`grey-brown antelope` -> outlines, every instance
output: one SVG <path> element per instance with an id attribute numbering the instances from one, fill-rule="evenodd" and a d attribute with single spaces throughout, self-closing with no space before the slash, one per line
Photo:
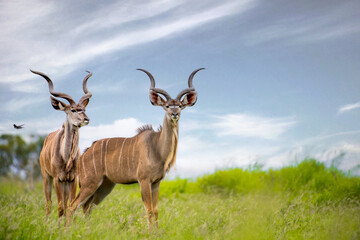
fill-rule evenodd
<path id="1" fill-rule="evenodd" d="M 162 129 L 158 131 L 154 131 L 151 126 L 147 125 L 139 128 L 136 136 L 129 138 L 107 138 L 96 141 L 85 151 L 78 162 L 78 171 L 80 190 L 70 207 L 72 213 L 82 205 L 85 214 L 90 212 L 92 206 L 100 203 L 112 190 L 116 183 L 123 184 L 139 183 L 140 185 L 142 198 L 147 214 L 149 229 L 152 225 L 152 219 L 154 218 L 156 228 L 158 224 L 158 201 L 160 181 L 164 178 L 166 172 L 175 164 L 178 139 L 179 127 L 178 123 L 180 116 L 181 110 L 189 106 L 193 106 L 197 99 L 197 94 L 193 86 L 193 78 L 196 73 L 205 68 L 201 68 L 192 72 L 188 80 L 188 88 L 180 92 L 174 100 L 166 91 L 155 87 L 155 82 L 154 78 L 148 71 L 141 69 L 136 69 L 146 73 L 150 79 L 151 83 L 150 92 L 150 101 L 153 105 L 162 107 L 166 111 Z"/>
<path id="2" fill-rule="evenodd" d="M 50 213 L 52 185 L 54 179 L 54 183 L 58 204 L 58 214 L 59 218 L 65 214 L 66 216 L 67 202 L 71 202 L 75 198 L 77 185 L 76 180 L 76 164 L 77 160 L 80 156 L 80 151 L 78 146 L 79 138 L 79 127 L 89 124 L 89 119 L 85 113 L 85 109 L 92 95 L 87 88 L 87 81 L 92 75 L 89 71 L 88 74 L 83 81 L 83 90 L 85 95 L 81 97 L 80 101 L 77 103 L 67 94 L 54 91 L 53 83 L 49 77 L 43 73 L 31 70 L 32 73 L 42 76 L 48 82 L 52 107 L 57 110 L 64 111 L 66 115 L 66 119 L 61 129 L 60 129 L 49 134 L 46 138 L 40 155 L 40 162 L 43 179 L 43 185 L 46 201 L 46 211 L 47 217 Z M 53 97 L 56 97 L 65 99 L 70 103 L 68 105 Z"/>

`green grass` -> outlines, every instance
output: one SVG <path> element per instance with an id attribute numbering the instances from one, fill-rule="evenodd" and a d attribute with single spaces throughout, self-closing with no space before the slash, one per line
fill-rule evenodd
<path id="1" fill-rule="evenodd" d="M 118 184 L 111 194 L 98 206 L 93 211 L 90 217 L 85 217 L 81 210 L 77 212 L 74 223 L 70 226 L 59 228 L 56 213 L 56 198 L 53 190 L 53 206 L 51 216 L 45 221 L 45 203 L 41 183 L 37 183 L 35 188 L 30 191 L 24 183 L 3 179 L 0 184 L 0 239 L 360 239 L 360 178 L 349 176 L 335 169 L 326 168 L 324 165 L 313 160 L 307 160 L 297 165 L 277 170 L 263 171 L 259 169 L 232 169 L 220 171 L 194 180 L 179 179 L 161 182 L 159 209 L 159 229 L 149 232 L 138 185 L 123 186 Z"/>

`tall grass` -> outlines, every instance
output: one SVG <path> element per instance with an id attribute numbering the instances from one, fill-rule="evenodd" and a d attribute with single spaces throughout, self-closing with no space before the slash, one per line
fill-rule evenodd
<path id="1" fill-rule="evenodd" d="M 58 222 L 56 214 L 56 199 L 53 195 L 53 206 L 50 218 L 45 221 L 45 202 L 40 182 L 31 190 L 22 182 L 3 179 L 0 184 L 0 239 L 360 239 L 360 179 L 343 173 L 333 168 L 327 168 L 322 164 L 313 160 L 306 160 L 297 165 L 276 170 L 263 171 L 258 168 L 221 170 L 194 180 L 180 179 L 162 182 L 160 188 L 159 219 L 159 229 L 149 232 L 138 185 L 123 186 L 118 184 L 113 191 L 99 206 L 95 207 L 90 217 L 85 217 L 79 210 L 72 225 L 58 228 Z"/>
<path id="2" fill-rule="evenodd" d="M 258 192 L 278 192 L 287 193 L 294 196 L 301 194 L 302 195 L 306 194 L 314 198 L 318 203 L 329 201 L 340 201 L 347 198 L 356 200 L 360 200 L 360 178 L 346 174 L 334 168 L 326 168 L 324 164 L 312 159 L 306 159 L 297 165 L 281 168 L 283 169 L 263 171 L 257 168 L 253 169 L 233 169 L 217 171 L 213 174 L 202 176 L 195 181 L 191 181 L 184 179 L 180 179 L 173 181 L 167 181 L 162 184 L 162 195 L 164 196 L 176 193 L 194 193 L 198 192 L 213 193 L 215 192 L 228 194 L 231 193 L 239 193 L 244 194 Z"/>

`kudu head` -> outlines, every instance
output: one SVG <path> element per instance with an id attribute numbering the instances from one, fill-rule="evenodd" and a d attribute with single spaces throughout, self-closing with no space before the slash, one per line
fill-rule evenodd
<path id="1" fill-rule="evenodd" d="M 48 83 L 49 87 L 49 91 L 52 96 L 50 96 L 52 105 L 54 109 L 66 112 L 68 122 L 75 127 L 81 127 L 87 125 L 89 122 L 89 118 L 85 113 L 85 109 L 88 104 L 92 94 L 87 88 L 87 83 L 88 79 L 92 76 L 92 73 L 88 72 L 88 75 L 84 78 L 83 83 L 83 90 L 85 94 L 84 97 L 83 95 L 77 104 L 68 94 L 57 92 L 54 91 L 53 82 L 48 76 L 41 72 L 34 71 L 30 69 L 32 73 L 39 75 L 46 79 Z M 67 100 L 70 104 L 65 104 L 65 103 L 53 97 L 63 98 Z"/>
<path id="2" fill-rule="evenodd" d="M 206 68 L 200 68 L 193 71 L 190 75 L 188 81 L 188 88 L 183 90 L 179 93 L 175 99 L 171 98 L 169 94 L 163 89 L 155 88 L 155 81 L 153 76 L 147 71 L 143 69 L 136 69 L 146 73 L 150 79 L 151 83 L 150 90 L 150 101 L 153 105 L 158 106 L 162 106 L 166 113 L 166 117 L 174 123 L 177 123 L 180 117 L 181 109 L 182 111 L 185 107 L 192 106 L 196 103 L 197 97 L 197 93 L 194 88 L 192 83 L 194 75 L 199 71 Z M 167 99 L 165 100 L 160 96 L 161 95 Z"/>

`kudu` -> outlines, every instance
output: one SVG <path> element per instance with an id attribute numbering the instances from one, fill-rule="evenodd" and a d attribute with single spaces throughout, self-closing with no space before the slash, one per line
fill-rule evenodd
<path id="1" fill-rule="evenodd" d="M 49 77 L 43 73 L 31 70 L 32 73 L 42 76 L 48 82 L 52 107 L 57 110 L 64 111 L 66 114 L 66 118 L 61 130 L 58 130 L 51 133 L 46 137 L 40 156 L 40 162 L 43 179 L 43 185 L 46 201 L 46 215 L 50 215 L 52 185 L 54 179 L 54 183 L 58 204 L 58 214 L 59 218 L 65 214 L 66 216 L 67 203 L 72 201 L 75 197 L 77 184 L 76 177 L 76 163 L 81 154 L 78 146 L 79 138 L 79 128 L 88 124 L 89 123 L 89 119 L 85 113 L 85 109 L 92 95 L 90 91 L 87 88 L 87 81 L 92 75 L 89 71 L 88 74 L 83 81 L 83 90 L 85 94 L 81 98 L 79 102 L 77 103 L 67 94 L 54 91 L 53 83 Z M 68 105 L 53 97 L 65 98 L 70 104 Z"/>
<path id="2" fill-rule="evenodd" d="M 155 226 L 158 227 L 158 201 L 160 181 L 164 178 L 166 172 L 175 164 L 178 139 L 179 126 L 178 123 L 181 111 L 186 107 L 194 105 L 197 99 L 197 94 L 192 84 L 193 78 L 196 73 L 205 68 L 201 68 L 192 72 L 188 80 L 188 88 L 180 92 L 175 99 L 172 99 L 168 93 L 161 89 L 155 88 L 155 82 L 154 78 L 148 71 L 141 69 L 136 69 L 146 73 L 150 79 L 151 83 L 150 92 L 150 100 L 153 105 L 162 107 L 166 111 L 162 129 L 157 132 L 153 130 L 151 126 L 147 125 L 139 128 L 136 136 L 129 138 L 107 138 L 96 141 L 85 151 L 78 162 L 78 171 L 80 190 L 75 199 L 71 204 L 70 211 L 73 213 L 82 205 L 84 213 L 89 213 L 92 206 L 100 203 L 112 190 L 115 184 L 124 184 L 139 183 L 140 185 L 142 198 L 147 214 L 149 229 L 152 224 L 152 218 L 155 217 Z M 163 95 L 166 99 L 165 101 L 159 94 Z"/>

